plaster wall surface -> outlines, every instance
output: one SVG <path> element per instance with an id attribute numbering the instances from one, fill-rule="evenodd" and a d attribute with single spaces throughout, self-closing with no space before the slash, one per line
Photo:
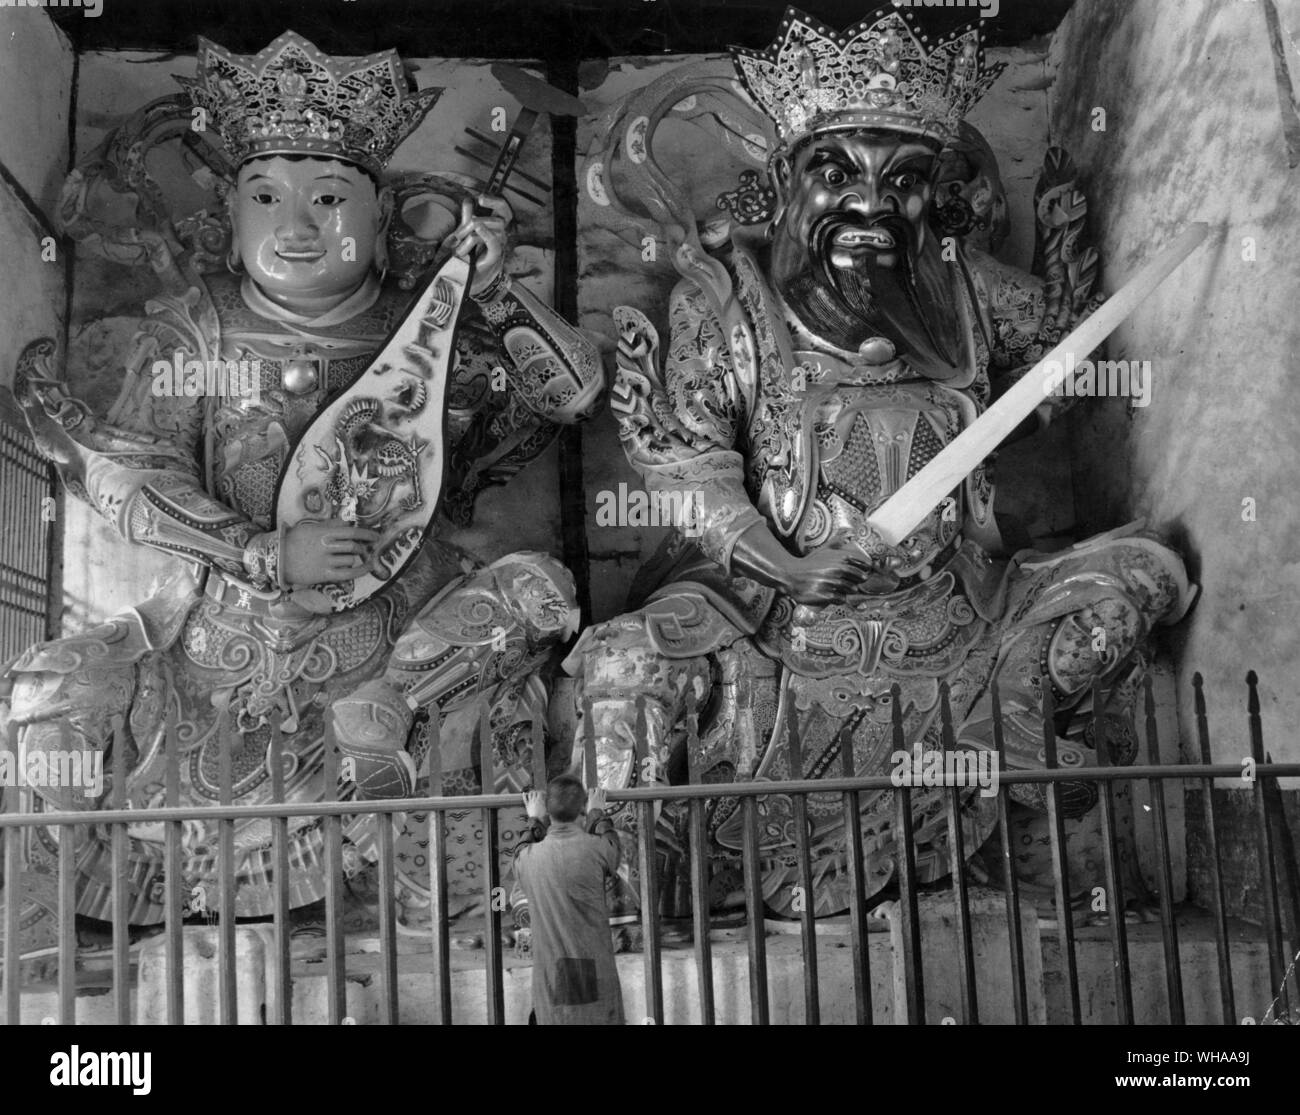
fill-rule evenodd
<path id="1" fill-rule="evenodd" d="M 5 170 L 47 215 L 53 213 L 67 168 L 69 141 L 69 122 L 74 64 L 73 51 L 67 38 L 40 8 L 0 7 L 0 106 L 0 158 Z"/>
<path id="2" fill-rule="evenodd" d="M 0 253 L 6 274 L 3 284 L 4 297 L 0 299 L 0 383 L 7 387 L 12 384 L 17 358 L 27 343 L 43 336 L 61 341 L 65 306 L 65 283 L 63 263 L 42 261 L 42 241 L 49 231 L 6 183 L 0 181 Z"/>
<path id="3" fill-rule="evenodd" d="M 68 116 L 74 59 L 67 40 L 42 10 L 0 8 L 0 102 L 7 107 L 0 115 L 0 258 L 5 260 L 0 301 L 0 385 L 12 385 L 16 357 L 28 342 L 44 335 L 61 341 L 66 298 L 63 247 L 44 240 L 53 233 L 50 219 L 68 163 Z"/>
<path id="4" fill-rule="evenodd" d="M 391 173 L 418 171 L 441 173 L 467 184 L 486 180 L 487 168 L 452 149 L 456 146 L 475 151 L 492 162 L 497 150 L 466 135 L 469 127 L 500 144 L 504 134 L 493 123 L 508 127 L 519 107 L 492 76 L 488 64 L 473 59 L 410 59 L 420 88 L 444 87 L 446 91 L 416 132 L 404 142 L 388 168 Z M 107 262 L 80 250 L 76 259 L 69 377 L 76 392 L 101 414 L 111 406 L 121 383 L 121 363 L 128 350 L 136 316 L 157 287 L 148 269 Z M 69 498 L 65 521 L 65 629 L 76 631 L 148 596 L 156 579 L 173 569 L 173 559 L 145 548 L 125 545 L 106 521 Z M 172 75 L 194 75 L 194 56 L 103 50 L 81 56 L 76 115 L 76 157 L 86 157 L 111 131 L 150 100 L 180 91 Z M 521 549 L 560 553 L 556 448 L 554 444 L 506 485 L 480 494 L 473 524 L 463 529 L 443 528 L 454 541 L 487 560 Z M 510 271 L 547 304 L 552 300 L 553 245 L 550 194 L 518 177 L 511 180 L 544 203 L 537 204 L 506 192 L 516 216 Z M 183 217 L 215 203 L 197 159 L 186 165 L 158 154 L 148 166 Z M 548 184 L 551 160 L 549 118 L 542 115 L 525 144 L 516 170 Z M 422 229 L 425 235 L 444 234 L 454 226 L 452 213 Z"/>
<path id="5" fill-rule="evenodd" d="M 1087 176 L 1094 239 L 1103 257 L 1105 288 L 1113 292 L 1143 262 L 1195 221 L 1209 222 L 1211 237 L 1166 285 L 1149 298 L 1110 341 L 1110 358 L 1152 361 L 1151 405 L 1137 409 L 1123 399 L 1095 399 L 1073 411 L 1076 501 L 1086 531 L 1097 531 L 1142 515 L 1183 549 L 1202 598 L 1169 642 L 1178 664 L 1179 717 L 1188 756 L 1194 742 L 1191 676 L 1198 669 L 1205 677 L 1214 759 L 1234 763 L 1250 752 L 1243 679 L 1248 669 L 1259 671 L 1265 746 L 1279 762 L 1300 760 L 1300 682 L 1300 561 L 1295 548 L 1300 532 L 1300 414 L 1294 392 L 1300 361 L 1300 224 L 1294 199 L 1300 168 L 1289 164 L 1284 121 L 1295 116 L 1295 84 L 1278 81 L 1263 3 L 1202 0 L 1078 0 L 1051 41 L 1051 138 L 1071 149 Z M 1282 58 L 1292 75 L 1300 74 L 1300 1 L 1278 0 Z M 1105 131 L 1097 128 L 1097 109 L 1105 110 Z"/>

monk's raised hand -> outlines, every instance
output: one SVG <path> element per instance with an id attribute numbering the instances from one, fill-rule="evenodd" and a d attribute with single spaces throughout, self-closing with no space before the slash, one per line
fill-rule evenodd
<path id="1" fill-rule="evenodd" d="M 545 792 L 536 790 L 526 792 L 522 795 L 525 810 L 528 817 L 533 820 L 543 820 L 547 814 L 545 799 Z"/>

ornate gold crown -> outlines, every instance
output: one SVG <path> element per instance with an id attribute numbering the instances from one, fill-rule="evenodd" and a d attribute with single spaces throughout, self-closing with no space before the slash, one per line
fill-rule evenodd
<path id="1" fill-rule="evenodd" d="M 1006 66 L 986 64 L 977 26 L 960 28 L 928 47 L 929 38 L 906 11 L 884 5 L 841 33 L 793 7 L 786 8 L 778 38 L 762 52 L 732 47 L 732 55 L 743 86 L 762 111 L 774 121 L 779 143 L 788 149 L 809 135 L 835 127 L 875 127 L 930 136 L 945 142 L 955 137 L 960 121 L 989 88 Z"/>
<path id="2" fill-rule="evenodd" d="M 292 30 L 281 35 L 256 55 L 238 56 L 200 36 L 196 79 L 176 78 L 188 90 L 192 103 L 206 112 L 220 136 L 224 148 L 237 165 L 251 157 L 272 154 L 316 154 L 352 162 L 377 175 L 436 102 L 443 91 L 440 87 L 411 93 L 397 54 L 390 50 L 356 58 L 332 58 Z"/>

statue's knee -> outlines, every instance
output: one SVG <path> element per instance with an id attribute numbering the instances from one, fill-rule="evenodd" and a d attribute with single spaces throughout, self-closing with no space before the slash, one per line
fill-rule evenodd
<path id="1" fill-rule="evenodd" d="M 573 576 L 562 563 L 546 553 L 521 552 L 502 557 L 474 576 L 491 578 L 487 591 L 492 591 L 521 630 L 528 645 L 532 647 L 550 646 L 567 639 L 577 630 L 579 619 Z"/>
<path id="2" fill-rule="evenodd" d="M 578 705 L 578 738 L 575 742 L 575 756 L 582 755 L 584 738 L 588 731 L 595 738 L 599 781 L 604 786 L 625 786 L 639 780 L 665 781 L 674 740 L 682 734 L 686 712 L 693 696 L 696 709 L 703 709 L 711 689 L 711 666 L 707 656 L 671 660 L 654 649 L 646 635 L 642 619 L 629 615 L 587 630 L 565 667 L 579 675 L 574 697 Z M 645 759 L 654 769 L 634 773 L 637 748 L 638 705 L 644 715 Z"/>
<path id="3" fill-rule="evenodd" d="M 105 787 L 105 750 L 101 738 L 86 733 L 85 726 L 67 715 L 36 720 L 20 725 L 12 738 L 0 742 L 0 764 L 8 768 L 3 783 L 27 788 L 54 809 L 74 810 L 92 808 L 103 794 Z"/>

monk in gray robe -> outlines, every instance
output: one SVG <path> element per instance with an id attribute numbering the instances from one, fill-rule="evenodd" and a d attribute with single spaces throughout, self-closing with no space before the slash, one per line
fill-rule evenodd
<path id="1" fill-rule="evenodd" d="M 552 780 L 545 791 L 524 794 L 525 809 L 532 822 L 532 841 L 525 840 L 515 851 L 515 876 L 527 899 L 534 962 L 532 987 L 535 1017 L 540 1025 L 622 1025 L 625 1019 L 609 924 L 606 883 L 613 878 L 620 860 L 620 845 L 611 820 L 604 814 L 605 791 L 593 788 L 589 803 L 586 790 L 579 779 L 566 775 Z"/>

